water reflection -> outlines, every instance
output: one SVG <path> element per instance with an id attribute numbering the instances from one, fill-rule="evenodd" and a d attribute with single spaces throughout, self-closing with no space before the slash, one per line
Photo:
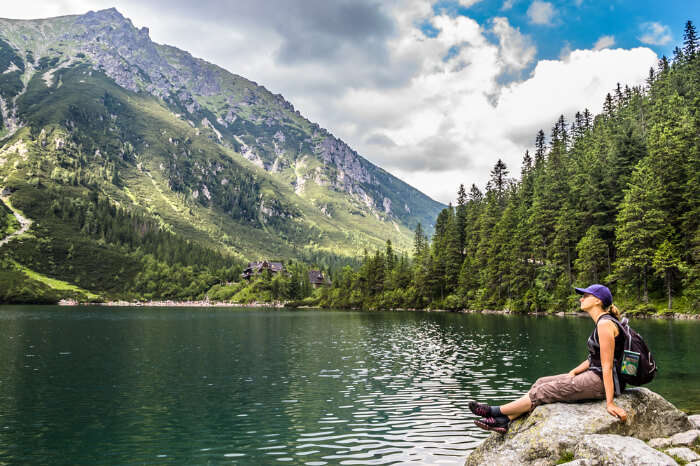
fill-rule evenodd
<path id="1" fill-rule="evenodd" d="M 184 464 L 227 461 L 242 464 L 289 462 L 296 464 L 462 464 L 466 454 L 488 434 L 474 427 L 466 404 L 471 398 L 499 402 L 519 396 L 539 376 L 567 371 L 586 356 L 585 340 L 592 326 L 590 320 L 425 313 L 384 313 L 210 309 L 2 308 L 0 315 L 0 460 L 15 463 L 55 462 L 80 463 L 171 462 Z M 698 366 L 684 357 L 700 330 L 696 323 L 643 322 L 634 325 L 649 341 L 666 371 L 652 387 L 687 409 L 698 401 Z"/>

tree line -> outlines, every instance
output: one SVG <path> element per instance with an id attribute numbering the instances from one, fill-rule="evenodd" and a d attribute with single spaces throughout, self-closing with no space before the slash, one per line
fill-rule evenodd
<path id="1" fill-rule="evenodd" d="M 517 180 L 502 160 L 496 162 L 484 191 L 473 184 L 469 190 L 460 185 L 456 205 L 447 207 L 437 216 L 434 234 L 429 242 L 420 224 L 416 229 L 412 258 L 395 254 L 389 241 L 385 250 L 366 255 L 358 268 L 345 267 L 334 274 L 333 288 L 322 291 L 320 301 L 323 306 L 383 308 L 409 307 L 413 308 L 436 307 L 451 309 L 508 309 L 521 312 L 563 310 L 576 306 L 571 287 L 597 282 L 611 286 L 618 301 L 626 301 L 641 310 L 656 302 L 671 308 L 675 298 L 682 308 L 697 311 L 700 306 L 700 192 L 700 48 L 694 24 L 686 22 L 683 47 L 676 47 L 673 58 L 662 57 L 650 71 L 644 86 L 618 86 L 605 97 L 602 114 L 593 116 L 588 108 L 576 113 L 571 122 L 560 115 L 547 136 L 542 129 L 535 136 L 534 153 L 525 151 Z"/>

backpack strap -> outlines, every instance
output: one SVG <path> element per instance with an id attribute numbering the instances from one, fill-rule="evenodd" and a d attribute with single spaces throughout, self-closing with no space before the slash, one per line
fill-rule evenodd
<path id="1" fill-rule="evenodd" d="M 604 318 L 606 320 L 610 320 L 614 322 L 627 338 L 626 338 L 631 346 L 631 336 L 622 323 L 613 316 L 607 313 L 600 316 L 596 322 L 593 337 L 594 337 L 594 341 L 600 348 L 597 325 Z M 620 362 L 613 356 L 613 365 L 615 369 L 613 370 L 613 374 L 614 395 L 620 395 L 622 388 L 620 380 L 619 371 Z"/>
<path id="2" fill-rule="evenodd" d="M 613 321 L 624 334 L 626 338 L 626 350 L 631 349 L 632 339 L 632 335 L 629 329 L 629 321 L 627 317 L 623 318 L 621 322 L 612 315 L 608 313 L 605 313 L 600 316 L 596 322 L 596 326 L 595 331 L 596 340 L 598 339 L 597 328 L 598 323 L 604 318 Z"/>

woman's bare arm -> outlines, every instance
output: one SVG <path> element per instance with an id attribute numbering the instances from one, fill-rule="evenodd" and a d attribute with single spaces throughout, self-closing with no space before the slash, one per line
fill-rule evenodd
<path id="1" fill-rule="evenodd" d="M 587 359 L 580 364 L 575 368 L 570 371 L 569 372 L 570 375 L 574 376 L 583 372 L 589 369 L 590 361 Z"/>
<path id="2" fill-rule="evenodd" d="M 608 320 L 604 320 L 597 326 L 600 346 L 601 362 L 604 386 L 605 390 L 607 411 L 612 415 L 617 417 L 624 421 L 626 420 L 626 414 L 624 410 L 614 404 L 614 391 L 615 393 L 613 374 L 613 364 L 615 344 L 614 340 L 615 336 L 616 325 L 612 322 Z"/>

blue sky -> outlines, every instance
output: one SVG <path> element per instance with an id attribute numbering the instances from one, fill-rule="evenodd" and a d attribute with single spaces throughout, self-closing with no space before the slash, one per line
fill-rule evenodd
<path id="1" fill-rule="evenodd" d="M 697 23 L 700 19 L 700 1 L 687 1 L 671 0 L 663 2 L 646 0 L 630 1 L 613 0 L 609 1 L 591 0 L 542 2 L 551 4 L 555 13 L 550 24 L 535 24 L 528 16 L 528 10 L 533 2 L 524 0 L 513 0 L 511 8 L 504 9 L 505 0 L 482 0 L 468 7 L 462 6 L 457 1 L 440 1 L 434 3 L 433 8 L 436 13 L 445 12 L 451 15 L 463 15 L 474 19 L 481 24 L 487 24 L 490 19 L 496 16 L 503 16 L 522 33 L 532 37 L 537 46 L 539 59 L 557 59 L 562 49 L 567 44 L 573 49 L 582 49 L 591 48 L 601 36 L 613 36 L 615 40 L 615 47 L 630 48 L 641 46 L 649 47 L 659 55 L 671 56 L 674 47 L 682 42 L 683 29 L 687 20 Z M 652 44 L 643 42 L 640 38 L 644 36 L 644 24 L 657 23 L 668 28 L 672 40 L 664 44 Z"/>
<path id="2" fill-rule="evenodd" d="M 543 128 L 547 134 L 560 114 L 570 121 L 575 112 L 587 108 L 598 114 L 605 96 L 617 85 L 643 85 L 650 67 L 664 54 L 671 57 L 673 48 L 681 44 L 684 26 L 688 18 L 700 27 L 700 0 L 663 2 L 619 0 L 240 0 L 225 2 L 214 0 L 33 0 L 29 2 L 4 2 L 0 7 L 0 17 L 28 19 L 73 14 L 115 7 L 138 27 L 148 27 L 153 41 L 172 45 L 254 81 L 285 97 L 306 117 L 337 135 L 364 157 L 443 203 L 454 201 L 459 184 L 484 186 L 496 161 L 501 158 L 516 175 L 525 150 L 532 149 L 536 132 Z"/>

